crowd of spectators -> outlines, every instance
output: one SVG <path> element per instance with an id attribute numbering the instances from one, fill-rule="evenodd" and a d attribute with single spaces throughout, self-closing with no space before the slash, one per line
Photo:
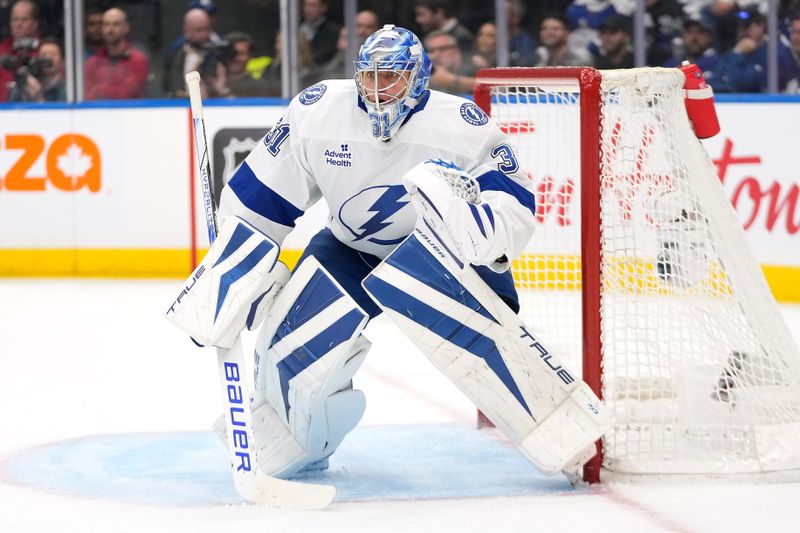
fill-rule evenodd
<path id="1" fill-rule="evenodd" d="M 245 31 L 216 32 L 216 16 L 227 4 L 210 0 L 187 1 L 180 33 L 168 44 L 156 50 L 132 36 L 132 23 L 124 5 L 87 5 L 84 22 L 84 99 L 129 99 L 155 97 L 185 97 L 184 74 L 197 68 L 201 73 L 206 97 L 281 96 L 281 37 L 276 26 L 274 43 L 260 43 Z M 686 59 L 698 65 L 717 92 L 765 92 L 767 85 L 767 0 L 646 0 L 644 17 L 647 65 L 674 67 Z M 636 0 L 548 0 L 549 12 L 538 12 L 534 21 L 528 15 L 530 4 L 521 0 L 506 0 L 510 65 L 515 66 L 594 66 L 601 69 L 634 67 L 633 18 Z M 62 32 L 54 31 L 53 17 L 40 17 L 42 3 L 32 0 L 0 1 L 0 37 L 0 101 L 57 101 L 66 99 Z M 459 3 L 446 0 L 417 0 L 402 4 L 411 11 L 407 18 L 424 43 L 433 64 L 431 87 L 453 93 L 470 93 L 477 69 L 496 66 L 497 28 L 493 20 L 460 19 Z M 329 0 L 301 0 L 301 22 L 297 32 L 301 83 L 307 86 L 322 79 L 343 77 L 348 70 L 347 29 L 339 23 L 341 13 L 332 14 Z M 779 90 L 800 94 L 800 0 L 782 0 L 779 12 Z M 359 45 L 385 22 L 377 10 L 363 9 L 356 14 L 355 34 Z"/>

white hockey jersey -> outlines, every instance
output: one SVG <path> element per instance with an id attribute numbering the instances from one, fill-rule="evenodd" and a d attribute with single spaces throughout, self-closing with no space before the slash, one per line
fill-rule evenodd
<path id="1" fill-rule="evenodd" d="M 384 142 L 371 135 L 371 123 L 352 80 L 328 80 L 307 88 L 292 100 L 284 116 L 249 155 L 229 181 L 221 195 L 220 214 L 241 216 L 280 244 L 292 229 L 297 218 L 322 196 L 329 205 L 328 226 L 337 239 L 352 248 L 384 259 L 413 230 L 417 215 L 400 180 L 404 173 L 425 159 L 450 159 L 477 178 L 482 190 L 482 198 L 490 204 L 496 216 L 502 217 L 511 234 L 507 258 L 512 259 L 520 254 L 532 235 L 534 220 L 534 194 L 530 180 L 520 166 L 508 139 L 480 108 L 469 100 L 435 91 L 424 97 L 389 142 Z"/>

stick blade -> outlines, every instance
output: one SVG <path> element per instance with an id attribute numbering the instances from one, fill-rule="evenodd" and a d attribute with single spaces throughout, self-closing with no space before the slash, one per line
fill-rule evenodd
<path id="1" fill-rule="evenodd" d="M 248 476 L 244 479 L 236 479 L 236 489 L 242 497 L 250 502 L 264 504 L 277 508 L 300 510 L 322 510 L 335 500 L 336 488 L 329 485 L 304 483 L 280 479 L 268 475 L 257 470 L 254 476 Z"/>

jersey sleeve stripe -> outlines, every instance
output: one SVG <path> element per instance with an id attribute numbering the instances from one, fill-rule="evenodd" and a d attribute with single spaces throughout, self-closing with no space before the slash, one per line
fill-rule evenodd
<path id="1" fill-rule="evenodd" d="M 498 191 L 506 193 L 516 198 L 519 203 L 531 211 L 532 215 L 536 215 L 535 204 L 535 195 L 530 191 L 500 171 L 492 170 L 481 175 L 477 178 L 481 191 Z"/>
<path id="2" fill-rule="evenodd" d="M 304 212 L 259 180 L 245 160 L 241 165 L 228 184 L 236 196 L 247 209 L 269 220 L 284 226 L 295 227 L 294 221 L 301 216 Z"/>

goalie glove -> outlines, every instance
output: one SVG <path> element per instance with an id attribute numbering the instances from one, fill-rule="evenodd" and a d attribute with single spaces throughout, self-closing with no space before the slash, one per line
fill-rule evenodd
<path id="1" fill-rule="evenodd" d="M 252 329 L 260 324 L 280 290 L 289 278 L 289 271 L 283 263 L 277 261 L 280 249 L 277 243 L 240 218 L 231 216 L 224 220 L 217 237 L 203 260 L 186 281 L 179 294 L 166 312 L 166 317 L 179 328 L 190 335 L 197 344 L 228 348 L 233 345 L 239 333 L 246 327 Z"/>
<path id="2" fill-rule="evenodd" d="M 437 233 L 447 236 L 454 248 L 454 252 L 462 261 L 476 265 L 488 265 L 497 270 L 504 271 L 508 264 L 505 255 L 509 246 L 509 238 L 502 218 L 496 215 L 491 205 L 482 199 L 477 181 L 469 174 L 450 161 L 438 159 L 425 161 L 407 172 L 402 179 L 405 187 L 419 216 Z"/>

